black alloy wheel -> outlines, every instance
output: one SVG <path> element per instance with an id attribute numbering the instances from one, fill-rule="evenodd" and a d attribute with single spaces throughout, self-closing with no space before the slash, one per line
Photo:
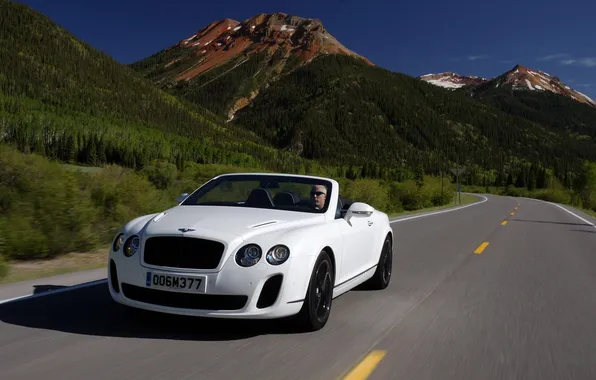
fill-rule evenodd
<path id="1" fill-rule="evenodd" d="M 376 270 L 373 276 L 366 283 L 367 287 L 376 290 L 382 290 L 388 287 L 392 275 L 393 255 L 391 235 L 387 235 L 383 244 Z"/>
<path id="2" fill-rule="evenodd" d="M 322 329 L 326 324 L 330 315 L 333 301 L 334 279 L 334 269 L 331 259 L 326 251 L 322 251 L 316 261 L 312 272 L 303 306 L 298 315 L 300 325 L 308 331 L 316 331 Z"/>

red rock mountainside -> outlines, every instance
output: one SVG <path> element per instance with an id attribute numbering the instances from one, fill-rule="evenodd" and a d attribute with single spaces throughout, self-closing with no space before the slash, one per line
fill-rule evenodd
<path id="1" fill-rule="evenodd" d="M 501 75 L 489 80 L 483 78 L 473 77 L 467 77 L 452 73 L 436 74 L 430 74 L 419 77 L 421 79 L 438 86 L 453 89 L 460 88 L 465 86 L 474 87 L 485 84 L 492 87 L 498 88 L 504 86 L 510 87 L 514 90 L 549 91 L 562 95 L 582 103 L 596 106 L 596 102 L 580 92 L 571 88 L 560 81 L 560 79 L 542 71 L 530 69 L 520 65 L 516 65 L 515 67 Z"/>
<path id="2" fill-rule="evenodd" d="M 282 13 L 260 14 L 241 22 L 229 19 L 214 22 L 176 44 L 152 56 L 132 64 L 131 67 L 164 88 L 174 89 L 191 101 L 209 103 L 215 95 L 220 98 L 225 105 L 224 109 L 219 109 L 215 112 L 225 112 L 229 118 L 233 118 L 235 112 L 249 104 L 270 82 L 276 80 L 282 72 L 287 73 L 323 54 L 339 53 L 359 58 L 374 66 L 369 60 L 353 52 L 344 46 L 325 29 L 320 20 L 299 17 Z M 213 87 L 227 88 L 226 93 L 213 93 Z M 226 81 L 233 81 L 233 84 L 221 85 Z M 183 84 L 188 82 L 189 87 L 185 89 Z M 219 70 L 214 74 L 210 73 L 214 69 Z M 258 55 L 258 59 L 250 60 Z M 195 80 L 197 85 L 193 87 Z"/>
<path id="3" fill-rule="evenodd" d="M 274 14 L 260 14 L 241 23 L 230 19 L 215 22 L 202 29 L 192 36 L 179 42 L 175 47 L 181 47 L 194 50 L 196 56 L 200 57 L 200 62 L 177 75 L 176 80 L 190 79 L 203 72 L 215 66 L 225 62 L 241 54 L 248 55 L 265 50 L 272 56 L 279 49 L 283 49 L 285 59 L 290 55 L 300 58 L 302 62 L 307 62 L 318 55 L 328 53 L 341 53 L 358 57 L 372 64 L 370 61 L 346 48 L 326 30 L 319 19 L 308 19 L 280 13 Z M 176 61 L 175 59 L 165 65 L 170 65 Z"/>

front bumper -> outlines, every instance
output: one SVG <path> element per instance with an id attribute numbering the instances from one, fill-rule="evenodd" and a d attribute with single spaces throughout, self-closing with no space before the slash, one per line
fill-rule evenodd
<path id="1" fill-rule="evenodd" d="M 114 301 L 129 306 L 152 311 L 183 315 L 208 317 L 260 319 L 277 318 L 293 315 L 299 312 L 304 301 L 292 299 L 287 290 L 293 281 L 290 275 L 291 259 L 277 268 L 262 261 L 250 268 L 243 268 L 237 265 L 231 256 L 219 272 L 199 273 L 192 271 L 166 269 L 160 270 L 145 267 L 140 264 L 140 258 L 136 255 L 130 258 L 125 257 L 120 253 L 111 252 L 108 267 L 108 283 L 111 296 Z M 163 277 L 154 278 L 154 274 L 170 276 L 168 283 L 172 282 L 172 276 L 184 276 L 186 284 L 193 283 L 192 289 L 178 290 L 174 289 L 156 288 L 155 283 L 167 284 Z M 148 272 L 153 273 L 148 281 Z"/>

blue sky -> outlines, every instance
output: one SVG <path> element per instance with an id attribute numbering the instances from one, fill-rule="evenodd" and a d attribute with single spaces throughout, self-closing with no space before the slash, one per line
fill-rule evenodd
<path id="1" fill-rule="evenodd" d="M 283 12 L 300 16 L 321 19 L 326 29 L 346 46 L 384 68 L 414 76 L 445 71 L 453 71 L 463 75 L 497 76 L 518 63 L 556 76 L 572 87 L 596 99 L 596 28 L 593 20 L 596 13 L 596 0 L 565 0 L 488 1 L 456 0 L 451 1 L 427 0 L 402 1 L 376 0 L 307 0 L 287 2 L 266 0 L 223 0 L 218 1 L 156 0 L 19 0 L 48 16 L 80 38 L 124 63 L 129 63 L 150 55 L 187 37 L 213 21 L 228 18 L 241 21 L 259 13 Z"/>

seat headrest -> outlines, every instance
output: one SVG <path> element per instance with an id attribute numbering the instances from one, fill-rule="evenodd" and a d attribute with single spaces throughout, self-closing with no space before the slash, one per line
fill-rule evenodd
<path id="1" fill-rule="evenodd" d="M 276 194 L 274 198 L 275 205 L 292 206 L 294 206 L 298 201 L 299 203 L 299 198 L 294 193 L 288 192 L 281 192 L 277 194 Z"/>
<path id="2" fill-rule="evenodd" d="M 261 188 L 257 188 L 252 190 L 247 199 L 245 203 L 248 206 L 262 207 L 266 207 L 273 208 L 273 202 L 270 193 L 265 189 Z"/>

